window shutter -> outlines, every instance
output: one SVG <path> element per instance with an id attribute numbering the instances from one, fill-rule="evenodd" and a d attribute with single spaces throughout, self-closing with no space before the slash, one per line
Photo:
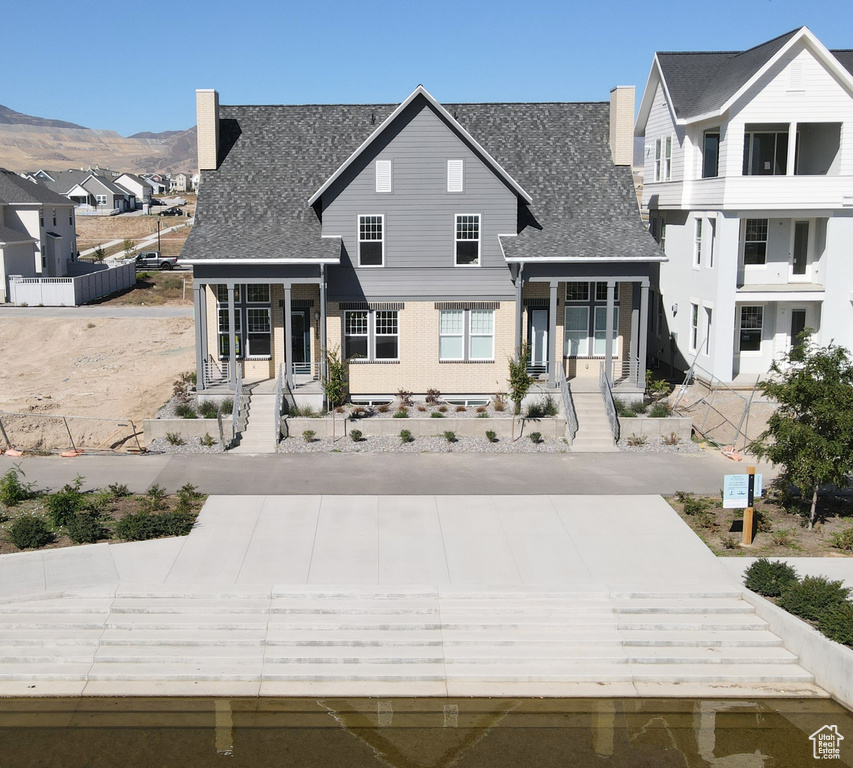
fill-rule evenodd
<path id="1" fill-rule="evenodd" d="M 391 192 L 392 182 L 392 164 L 390 160 L 377 160 L 375 165 L 376 177 L 376 192 Z"/>
<path id="2" fill-rule="evenodd" d="M 447 160 L 447 192 L 463 192 L 463 160 Z"/>

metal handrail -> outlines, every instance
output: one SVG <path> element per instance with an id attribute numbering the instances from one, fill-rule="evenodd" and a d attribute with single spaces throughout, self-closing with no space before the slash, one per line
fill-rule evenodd
<path id="1" fill-rule="evenodd" d="M 228 379 L 229 365 L 229 361 L 223 360 L 221 369 L 212 356 L 209 354 L 207 359 L 203 361 L 203 366 L 204 386 L 207 387 L 214 383 L 220 383 Z M 216 377 L 212 376 L 214 370 L 216 373 Z"/>
<path id="2" fill-rule="evenodd" d="M 577 419 L 577 415 L 570 389 L 566 378 L 564 369 L 562 365 L 558 365 L 556 369 L 557 375 L 557 379 L 563 401 L 564 411 L 567 424 L 566 429 L 568 442 L 571 445 L 578 431 L 579 426 Z"/>
<path id="3" fill-rule="evenodd" d="M 244 414 L 244 400 L 242 375 L 241 366 L 236 366 L 236 380 L 232 408 L 232 437 L 231 444 L 236 443 L 237 437 L 245 428 L 245 421 L 247 414 Z"/>
<path id="4" fill-rule="evenodd" d="M 281 416 L 283 397 L 283 380 L 282 365 L 280 364 L 278 368 L 275 396 L 274 419 L 274 437 L 277 444 L 281 436 Z"/>
<path id="5" fill-rule="evenodd" d="M 640 364 L 639 357 L 633 356 L 626 360 L 621 361 L 620 372 L 620 379 L 627 379 L 641 386 L 645 382 L 639 382 L 638 380 Z"/>
<path id="6" fill-rule="evenodd" d="M 613 397 L 611 384 L 605 369 L 605 362 L 600 363 L 599 385 L 606 411 L 613 435 L 614 441 L 619 441 L 620 427 Z"/>

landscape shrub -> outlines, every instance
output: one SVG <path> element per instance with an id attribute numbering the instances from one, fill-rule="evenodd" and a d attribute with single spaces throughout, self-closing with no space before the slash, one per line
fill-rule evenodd
<path id="1" fill-rule="evenodd" d="M 408 418 L 409 415 L 407 410 L 402 407 L 393 414 L 393 418 Z"/>
<path id="2" fill-rule="evenodd" d="M 500 412 L 505 411 L 507 402 L 507 395 L 501 392 L 497 392 L 493 398 L 492 404 L 495 411 Z"/>
<path id="3" fill-rule="evenodd" d="M 429 405 L 437 405 L 440 401 L 441 392 L 437 389 L 431 388 L 426 391 L 425 401 Z"/>
<path id="4" fill-rule="evenodd" d="M 445 405 L 441 405 L 440 407 L 439 405 L 438 411 L 442 413 L 442 414 L 447 412 L 448 411 L 448 407 Z"/>
<path id="5" fill-rule="evenodd" d="M 303 439 L 305 443 L 310 443 L 314 441 L 316 433 L 314 430 L 305 430 L 302 434 Z"/>
<path id="6" fill-rule="evenodd" d="M 647 436 L 643 435 L 631 434 L 626 440 L 627 445 L 633 447 L 642 447 L 648 444 L 648 440 Z"/>
<path id="7" fill-rule="evenodd" d="M 169 445 L 178 446 L 185 444 L 183 438 L 178 432 L 166 432 L 166 440 Z"/>
<path id="8" fill-rule="evenodd" d="M 529 405 L 527 409 L 526 419 L 537 419 L 545 417 L 552 417 L 557 415 L 559 411 L 556 401 L 549 393 L 536 402 Z"/>
<path id="9" fill-rule="evenodd" d="M 488 412 L 484 410 L 479 412 L 476 415 L 477 418 L 490 418 L 490 416 Z"/>
<path id="10" fill-rule="evenodd" d="M 179 489 L 176 507 L 176 511 L 181 512 L 192 512 L 195 504 L 202 496 L 198 491 L 196 486 L 188 483 Z"/>
<path id="11" fill-rule="evenodd" d="M 779 529 L 771 533 L 771 539 L 776 546 L 790 546 L 794 541 L 794 533 L 793 529 L 786 528 L 788 529 Z"/>
<path id="12" fill-rule="evenodd" d="M 195 518 L 191 513 L 175 511 L 164 512 L 160 514 L 153 514 L 144 510 L 126 516 L 117 523 L 115 531 L 117 537 L 127 541 L 140 541 L 169 536 L 187 535 L 192 528 Z"/>
<path id="13" fill-rule="evenodd" d="M 846 602 L 830 606 L 822 613 L 817 622 L 818 629 L 829 639 L 853 648 L 853 605 L 849 602 Z"/>
<path id="14" fill-rule="evenodd" d="M 9 469 L 0 479 L 0 503 L 8 507 L 16 506 L 20 502 L 25 501 L 36 496 L 33 483 L 23 483 L 20 478 L 25 476 L 23 471 L 16 465 Z"/>
<path id="15" fill-rule="evenodd" d="M 404 429 L 400 433 L 400 438 L 402 443 L 406 443 L 413 442 L 414 438 L 410 430 Z"/>
<path id="16" fill-rule="evenodd" d="M 33 515 L 20 515 L 11 525 L 9 529 L 9 539 L 18 549 L 39 549 L 52 541 L 53 536 L 44 520 Z"/>
<path id="17" fill-rule="evenodd" d="M 632 414 L 636 416 L 641 415 L 647 413 L 648 407 L 643 400 L 639 400 L 630 404 L 629 408 Z"/>
<path id="18" fill-rule="evenodd" d="M 779 597 L 786 588 L 798 582 L 798 574 L 793 567 L 781 561 L 771 561 L 765 558 L 760 558 L 747 568 L 744 574 L 744 583 L 747 588 L 765 597 Z"/>
<path id="19" fill-rule="evenodd" d="M 853 526 L 850 526 L 843 530 L 832 534 L 833 541 L 832 546 L 848 552 L 853 551 Z"/>
<path id="20" fill-rule="evenodd" d="M 679 445 L 681 442 L 681 438 L 674 432 L 669 435 L 661 438 L 661 441 L 664 445 L 673 446 Z"/>
<path id="21" fill-rule="evenodd" d="M 731 550 L 737 549 L 738 545 L 738 541 L 735 537 L 731 536 L 721 538 L 722 544 L 724 549 Z"/>
<path id="22" fill-rule="evenodd" d="M 656 402 L 651 408 L 648 414 L 650 418 L 665 418 L 671 416 L 672 412 L 671 408 L 668 404 L 661 402 Z"/>
<path id="23" fill-rule="evenodd" d="M 163 487 L 155 483 L 147 491 L 143 503 L 149 511 L 155 512 L 166 508 L 166 493 Z"/>
<path id="24" fill-rule="evenodd" d="M 790 584 L 783 590 L 779 599 L 779 605 L 787 611 L 808 621 L 818 621 L 823 614 L 829 609 L 845 602 L 850 592 L 849 588 L 843 587 L 842 581 L 832 581 L 822 576 L 807 576 L 800 581 Z"/>
<path id="25" fill-rule="evenodd" d="M 492 443 L 497 442 L 497 436 L 495 431 L 491 430 L 487 430 L 485 434 L 488 441 Z"/>
<path id="26" fill-rule="evenodd" d="M 194 407 L 189 403 L 183 402 L 176 405 L 175 409 L 175 413 L 179 418 L 188 419 L 197 419 L 197 414 Z"/>
<path id="27" fill-rule="evenodd" d="M 467 411 L 467 407 L 463 405 L 457 405 L 455 409 L 457 413 L 465 412 Z"/>
<path id="28" fill-rule="evenodd" d="M 349 431 L 349 435 L 352 441 L 356 443 L 362 441 L 362 432 L 357 429 L 353 429 Z"/>
<path id="29" fill-rule="evenodd" d="M 387 413 L 390 409 L 390 404 L 386 403 L 384 403 L 377 406 L 377 411 L 381 413 Z"/>
<path id="30" fill-rule="evenodd" d="M 219 407 L 215 402 L 207 400 L 202 402 L 198 406 L 198 412 L 202 418 L 209 419 L 217 418 L 219 411 Z"/>
<path id="31" fill-rule="evenodd" d="M 445 418 L 443 413 L 439 411 L 432 411 L 430 415 L 431 418 Z"/>
<path id="32" fill-rule="evenodd" d="M 542 437 L 540 432 L 532 432 L 529 434 L 529 438 L 534 444 L 538 444 L 542 442 Z"/>
<path id="33" fill-rule="evenodd" d="M 233 399 L 230 398 L 223 401 L 220 405 L 220 410 L 223 415 L 231 415 L 233 412 Z"/>
<path id="34" fill-rule="evenodd" d="M 204 433 L 206 434 L 201 438 L 201 444 L 206 447 L 210 447 L 215 446 L 216 442 L 215 438 L 208 433 Z"/>
<path id="35" fill-rule="evenodd" d="M 66 526 L 85 505 L 86 497 L 80 490 L 82 483 L 82 478 L 78 476 L 74 483 L 65 485 L 60 491 L 47 496 L 46 503 L 50 520 L 54 527 Z"/>
<path id="36" fill-rule="evenodd" d="M 128 486 L 124 484 L 111 484 L 106 488 L 115 499 L 127 497 L 131 495 Z"/>
<path id="37" fill-rule="evenodd" d="M 73 519 L 68 523 L 67 528 L 68 534 L 73 542 L 78 544 L 95 543 L 101 539 L 107 538 L 107 531 L 100 518 L 98 513 L 90 511 L 86 511 L 76 514 Z"/>
<path id="38" fill-rule="evenodd" d="M 629 404 L 620 398 L 614 397 L 614 404 L 618 416 L 627 418 L 635 415 Z"/>
<path id="39" fill-rule="evenodd" d="M 412 399 L 413 393 L 409 391 L 402 389 L 398 389 L 397 395 L 400 401 L 401 406 L 411 407 L 413 403 Z"/>
<path id="40" fill-rule="evenodd" d="M 455 432 L 451 431 L 444 431 L 443 436 L 448 443 L 453 443 L 457 441 Z"/>

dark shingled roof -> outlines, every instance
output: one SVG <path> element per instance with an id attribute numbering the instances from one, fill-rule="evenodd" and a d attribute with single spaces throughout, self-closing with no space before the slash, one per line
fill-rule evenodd
<path id="1" fill-rule="evenodd" d="M 659 52 L 657 56 L 677 118 L 690 118 L 717 110 L 744 85 L 801 30 L 796 29 L 746 51 L 710 52 Z M 853 73 L 853 51 L 833 51 L 832 53 L 847 70 Z"/>
<path id="2" fill-rule="evenodd" d="M 18 231 L 4 225 L 0 225 L 0 243 L 11 243 L 30 242 L 36 240 L 33 238 L 26 233 Z"/>
<path id="3" fill-rule="evenodd" d="M 321 226 L 307 200 L 398 106 L 378 105 L 220 106 L 220 167 L 215 171 L 203 170 L 195 224 L 182 253 L 183 259 L 239 259 L 338 258 L 341 241 L 321 238 Z M 630 168 L 612 165 L 609 147 L 609 104 L 601 103 L 444 104 L 457 120 L 534 199 L 529 213 L 524 212 L 519 226 L 527 226 L 520 236 L 502 239 L 507 258 L 552 257 L 614 257 L 655 260 L 663 256 L 640 220 Z"/>
<path id="4" fill-rule="evenodd" d="M 0 169 L 0 203 L 11 204 L 66 205 L 70 204 L 69 200 L 44 186 L 25 179 L 12 172 L 5 169 Z"/>

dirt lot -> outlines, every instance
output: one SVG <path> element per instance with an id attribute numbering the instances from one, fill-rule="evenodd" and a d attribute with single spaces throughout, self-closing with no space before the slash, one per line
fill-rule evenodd
<path id="1" fill-rule="evenodd" d="M 841 496 L 822 496 L 818 505 L 818 521 L 813 531 L 807 529 L 807 506 L 799 504 L 797 500 L 784 500 L 771 489 L 764 498 L 756 501 L 756 516 L 758 529 L 751 547 L 741 547 L 743 510 L 722 508 L 720 497 L 694 497 L 690 495 L 666 498 L 670 504 L 715 554 L 722 556 L 773 557 L 812 557 L 853 556 L 853 551 L 846 550 L 835 545 L 835 535 L 853 526 L 853 498 Z"/>
<path id="2" fill-rule="evenodd" d="M 97 302 L 101 305 L 117 306 L 122 305 L 143 305 L 148 306 L 171 305 L 180 305 L 191 306 L 193 302 L 192 288 L 193 280 L 191 271 L 172 271 L 137 272 L 137 285 L 132 289 L 111 296 Z"/>
<path id="3" fill-rule="evenodd" d="M 172 396 L 172 385 L 179 375 L 194 368 L 194 338 L 192 318 L 154 319 L 150 318 L 97 319 L 5 318 L 0 321 L 0 353 L 4 362 L 4 386 L 0 388 L 0 411 L 44 415 L 27 418 L 3 416 L 3 425 L 18 448 L 66 448 L 70 440 L 60 415 L 112 419 L 103 422 L 74 419 L 67 420 L 75 443 L 91 448 L 109 441 L 113 433 L 129 434 L 129 427 L 120 427 L 121 419 L 132 419 L 141 430 L 141 419 L 150 418 Z"/>

